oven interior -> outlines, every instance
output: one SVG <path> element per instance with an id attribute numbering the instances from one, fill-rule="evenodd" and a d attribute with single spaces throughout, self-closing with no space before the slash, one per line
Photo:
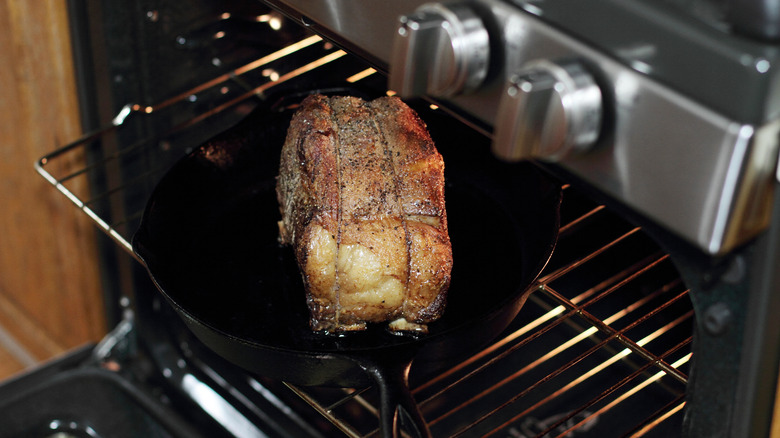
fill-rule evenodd
<path id="1" fill-rule="evenodd" d="M 385 93 L 386 76 L 333 44 L 256 3 L 226 2 L 218 8 L 206 0 L 164 4 L 140 1 L 114 8 L 73 2 L 72 8 L 81 63 L 83 81 L 97 84 L 85 96 L 85 118 L 92 132 L 40 159 L 37 171 L 104 232 L 102 252 L 108 295 L 117 304 L 112 322 L 116 328 L 95 348 L 79 352 L 32 380 L 23 378 L 4 389 L 14 403 L 0 403 L 0 417 L 20 416 L 2 436 L 113 436 L 112 428 L 138 427 L 143 436 L 377 436 L 378 396 L 374 388 L 300 387 L 244 372 L 208 350 L 192 336 L 158 294 L 130 244 L 154 185 L 172 164 L 212 136 L 232 126 L 258 106 L 274 107 L 288 95 L 314 90 L 365 89 Z M 679 436 L 682 429 L 695 319 L 689 291 L 669 254 L 643 230 L 581 188 L 550 175 L 562 186 L 561 225 L 557 246 L 526 303 L 508 329 L 484 349 L 435 376 L 417 376 L 412 366 L 410 387 L 434 436 L 556 437 Z M 79 413 L 64 411 L 63 395 L 85 401 Z M 434 107 L 425 110 L 465 130 L 464 122 Z M 120 403 L 126 413 L 111 424 L 101 421 L 107 411 L 121 410 L 109 403 Z M 489 148 L 489 139 L 473 131 L 474 150 Z M 47 406 L 36 413 L 12 414 L 11 407 Z M 42 390 L 52 390 L 57 396 L 41 397 Z"/>

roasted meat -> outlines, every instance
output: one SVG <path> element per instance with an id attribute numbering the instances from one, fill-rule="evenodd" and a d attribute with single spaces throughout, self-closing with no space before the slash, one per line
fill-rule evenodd
<path id="1" fill-rule="evenodd" d="M 292 245 L 304 284 L 312 329 L 332 332 L 365 329 L 366 323 L 389 322 L 392 330 L 426 330 L 426 324 L 440 317 L 444 309 L 452 265 L 452 257 L 444 199 L 444 164 L 425 126 L 416 113 L 397 97 L 382 97 L 369 102 L 354 97 L 313 95 L 306 98 L 293 116 L 283 148 L 277 185 L 277 194 L 282 219 L 279 224 L 281 243 Z"/>

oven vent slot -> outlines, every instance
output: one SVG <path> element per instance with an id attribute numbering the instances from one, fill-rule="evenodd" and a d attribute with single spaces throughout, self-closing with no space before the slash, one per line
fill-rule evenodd
<path id="1" fill-rule="evenodd" d="M 694 315 L 687 290 L 669 258 L 641 231 L 571 188 L 564 189 L 561 237 L 552 258 L 513 325 L 486 349 L 437 376 L 411 376 L 412 389 L 435 436 L 487 436 L 520 438 L 570 436 L 677 436 L 681 426 L 690 361 Z M 145 204 L 158 180 L 173 163 L 203 140 L 231 125 L 280 87 L 315 80 L 324 69 L 360 82 L 375 72 L 318 37 L 309 37 L 303 41 L 156 104 L 126 104 L 111 126 L 86 136 L 45 156 L 36 163 L 36 170 L 132 256 L 131 239 L 139 224 Z M 287 385 L 293 398 L 301 398 L 351 438 L 377 435 L 377 392 L 373 389 L 304 388 Z"/>

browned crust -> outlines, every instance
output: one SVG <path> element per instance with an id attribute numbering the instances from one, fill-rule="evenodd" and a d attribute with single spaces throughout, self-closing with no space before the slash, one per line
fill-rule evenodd
<path id="1" fill-rule="evenodd" d="M 317 293 L 307 293 L 307 301 L 311 313 L 312 327 L 318 321 L 333 319 L 333 314 L 338 305 L 337 300 L 333 293 L 335 279 L 319 275 L 313 262 L 310 258 L 311 246 L 318 226 L 336 238 L 339 228 L 338 224 L 339 214 L 338 161 L 336 131 L 331 122 L 332 108 L 323 96 L 311 96 L 302 103 L 300 110 L 293 116 L 282 152 L 280 163 L 280 175 L 277 181 L 277 198 L 282 219 L 280 226 L 280 240 L 282 244 L 292 245 L 307 291 L 321 291 Z"/>
<path id="2" fill-rule="evenodd" d="M 446 294 L 441 292 L 449 288 L 452 259 L 451 245 L 448 234 L 444 192 L 444 162 L 428 132 L 424 123 L 415 112 L 396 97 L 383 97 L 370 102 L 379 130 L 385 137 L 386 153 L 391 157 L 396 178 L 396 185 L 407 232 L 409 258 L 407 296 L 402 314 L 405 319 L 418 323 L 427 323 L 439 318 L 443 312 L 446 302 Z"/>
<path id="3" fill-rule="evenodd" d="M 452 256 L 444 200 L 444 163 L 420 118 L 398 98 L 386 97 L 367 102 L 353 97 L 328 97 L 314 95 L 306 98 L 292 120 L 282 152 L 277 192 L 282 218 L 280 225 L 280 242 L 293 245 L 307 292 L 312 328 L 316 330 L 346 330 L 363 328 L 366 322 L 379 322 L 403 318 L 410 322 L 427 323 L 440 317 L 444 309 L 452 264 Z M 404 288 L 402 304 L 360 303 L 360 285 L 350 283 L 348 276 L 338 275 L 353 248 L 370 250 L 380 276 L 397 280 Z M 324 254 L 312 254 L 316 242 Z M 335 261 L 329 262 L 331 248 L 335 248 Z"/>
<path id="4" fill-rule="evenodd" d="M 293 116 L 282 152 L 280 164 L 280 176 L 277 181 L 277 199 L 279 203 L 283 226 L 280 237 L 283 244 L 294 244 L 297 236 L 314 219 L 333 226 L 338 216 L 339 201 L 337 147 L 335 140 L 335 131 L 330 121 L 332 111 L 326 99 L 321 96 L 311 96 L 303 102 L 300 110 Z M 333 227 L 332 232 L 338 231 Z"/>

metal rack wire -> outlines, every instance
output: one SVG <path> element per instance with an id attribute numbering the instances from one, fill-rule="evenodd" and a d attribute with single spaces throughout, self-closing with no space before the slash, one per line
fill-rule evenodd
<path id="1" fill-rule="evenodd" d="M 625 224 L 614 225 L 615 218 L 601 206 L 594 206 L 564 224 L 558 249 L 559 254 L 535 284 L 535 289 L 513 326 L 487 348 L 437 376 L 426 376 L 411 388 L 435 436 L 559 437 L 578 436 L 675 436 L 682 419 L 693 319 L 687 290 L 677 275 L 667 255 L 658 251 L 640 230 Z M 351 437 L 377 436 L 376 426 L 364 418 L 376 418 L 375 395 L 371 390 L 347 390 L 335 395 L 332 390 L 291 388 Z M 583 251 L 585 237 L 606 221 L 612 233 L 600 230 L 600 239 Z M 577 196 L 568 190 L 563 200 Z"/>
<path id="2" fill-rule="evenodd" d="M 40 158 L 35 164 L 37 172 L 79 208 L 121 247 L 134 256 L 130 242 L 144 208 L 144 200 L 130 207 L 133 211 L 122 212 L 117 216 L 104 207 L 126 204 L 114 201 L 127 192 L 139 190 L 148 194 L 167 168 L 198 143 L 187 142 L 185 133 L 242 105 L 252 105 L 252 99 L 264 100 L 268 91 L 289 81 L 309 74 L 343 58 L 347 54 L 316 36 L 310 36 L 295 43 L 160 102 L 147 105 L 132 103 L 125 104 L 112 120 L 112 125 L 90 133 Z M 127 180 L 107 182 L 107 189 L 102 193 L 90 193 L 90 180 L 110 169 L 116 171 L 120 162 L 147 159 L 149 152 L 161 158 L 156 166 Z M 116 146 L 123 132 L 136 130 L 139 125 L 163 126 L 153 135 L 123 147 Z M 294 54 L 306 60 L 285 71 L 278 70 L 274 63 Z M 196 116 L 181 120 L 175 119 L 178 112 L 190 114 L 191 110 L 179 111 L 202 101 L 208 102 Z M 350 71 L 346 81 L 354 83 L 375 73 L 372 68 Z"/>
<path id="3" fill-rule="evenodd" d="M 486 349 L 436 376 L 412 376 L 412 389 L 435 436 L 553 437 L 558 436 L 651 436 L 674 435 L 681 422 L 694 316 L 685 287 L 667 255 L 662 253 L 643 232 L 568 187 L 564 192 L 563 224 L 557 249 L 526 304 L 510 328 Z M 291 80 L 316 73 L 323 66 L 345 61 L 345 53 L 312 36 L 156 105 L 127 104 L 115 118 L 111 126 L 85 136 L 41 158 L 35 165 L 38 172 L 128 253 L 135 257 L 130 243 L 148 197 L 165 170 L 194 145 L 188 132 L 216 116 L 263 98 L 270 89 Z M 350 437 L 376 436 L 377 394 L 373 389 L 348 389 L 304 388 L 287 386 Z M 91 182 L 128 161 L 147 161 L 150 153 L 158 158 L 142 173 L 100 181 L 107 188 L 101 194 L 90 193 Z M 124 130 L 134 130 L 133 124 L 160 125 L 167 126 L 153 136 L 124 147 L 117 146 Z M 346 65 L 337 66 L 353 83 L 373 74 L 373 70 Z M 275 61 L 309 50 L 297 67 L 283 71 L 275 68 Z M 197 117 L 177 121 L 177 108 L 207 102 Z M 225 125 L 213 124 L 212 131 Z"/>

